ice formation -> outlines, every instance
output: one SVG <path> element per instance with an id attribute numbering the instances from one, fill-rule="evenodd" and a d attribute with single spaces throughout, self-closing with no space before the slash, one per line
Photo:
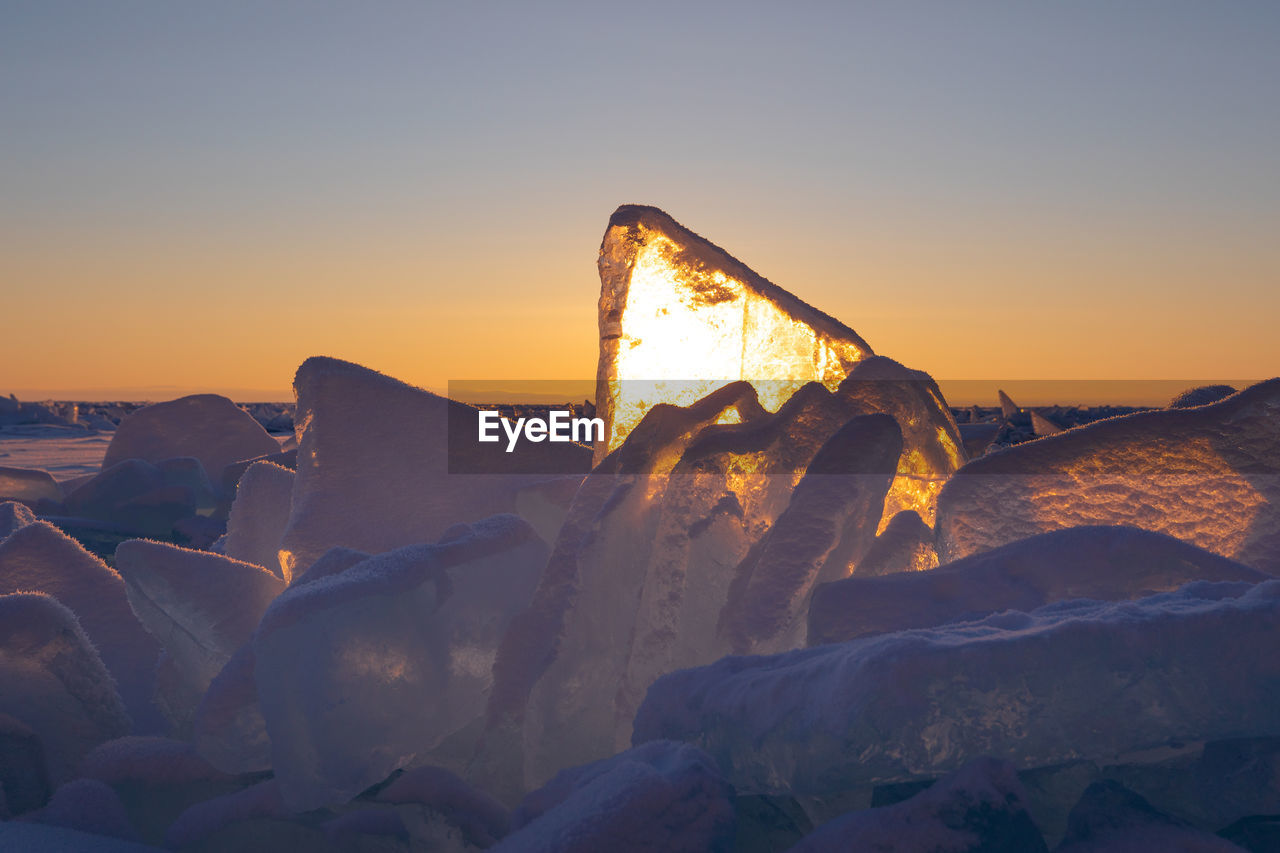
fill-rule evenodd
<path id="1" fill-rule="evenodd" d="M 803 644 L 806 613 L 814 584 L 844 578 L 871 545 L 902 450 L 902 434 L 895 420 L 887 414 L 856 416 L 832 435 L 808 464 L 805 475 L 794 490 L 787 507 L 761 539 L 753 545 L 739 567 L 720 622 L 736 653 L 783 651 Z"/>
<path id="2" fill-rule="evenodd" d="M 588 853 L 605 850 L 623 853 L 660 850 L 675 853 L 711 853 L 731 851 L 734 833 L 733 791 L 704 752 L 685 744 L 656 741 L 582 767 L 565 770 L 544 786 L 528 795 L 513 815 L 513 832 L 491 850 L 498 853 Z"/>
<path id="3" fill-rule="evenodd" d="M 596 445 L 596 462 L 620 445 L 650 407 L 659 402 L 687 406 L 730 380 L 767 380 L 760 388 L 765 406 L 773 411 L 804 382 L 817 380 L 834 390 L 854 364 L 871 353 L 871 348 L 852 330 L 767 281 L 716 246 L 678 224 L 665 213 L 651 206 L 623 205 L 611 217 L 602 242 L 598 264 L 601 283 L 599 306 L 600 351 L 595 402 L 606 426 L 605 441 Z"/>
<path id="4" fill-rule="evenodd" d="M 43 748 L 52 782 L 58 783 L 74 778 L 74 771 L 81 758 L 97 744 L 128 733 L 131 723 L 112 679 L 72 612 L 47 595 L 39 593 L 0 594 L 0 714 L 15 718 L 36 733 Z"/>
<path id="5" fill-rule="evenodd" d="M 196 695 L 201 694 L 234 653 L 249 640 L 267 606 L 284 588 L 284 581 L 258 566 L 215 554 L 147 540 L 129 540 L 118 545 L 114 556 L 134 612 L 167 652 L 181 680 Z M 184 719 L 194 708 L 178 709 Z"/>
<path id="6" fill-rule="evenodd" d="M 194 716 L 192 737 L 195 750 L 212 765 L 228 773 L 243 773 L 265 771 L 271 768 L 270 743 L 257 694 L 255 672 L 256 662 L 251 644 L 247 643 L 238 650 L 209 684 Z"/>
<path id="7" fill-rule="evenodd" d="M 19 501 L 33 505 L 40 500 L 59 501 L 63 498 L 63 490 L 49 473 L 42 470 L 8 467 L 0 467 L 0 500 Z"/>
<path id="8" fill-rule="evenodd" d="M 450 411 L 461 412 L 469 430 L 474 428 L 473 409 L 354 364 L 317 356 L 302 363 L 294 380 L 298 403 L 295 421 L 300 443 L 292 511 L 281 546 L 281 558 L 287 580 L 336 545 L 376 554 L 410 544 L 435 541 L 449 526 L 512 510 L 516 489 L 546 478 L 528 474 L 450 474 L 451 464 L 460 470 L 466 461 L 461 447 L 451 459 L 448 435 Z M 504 455 L 498 445 L 471 443 L 478 458 L 485 458 L 494 447 L 506 470 L 587 472 L 591 451 L 576 444 L 523 444 L 518 452 Z"/>
<path id="9" fill-rule="evenodd" d="M 1112 781 L 1102 781 L 1089 786 L 1069 816 L 1066 836 L 1056 850 L 1060 853 L 1124 853 L 1128 851 L 1185 851 L 1189 853 L 1244 853 L 1244 849 L 1222 838 L 1196 829 L 1155 809 L 1141 796 Z"/>
<path id="10" fill-rule="evenodd" d="M 9 821 L 0 823 L 0 849 L 19 851 L 23 853 L 161 853 L 161 848 L 58 826 L 51 826 L 27 822 Z"/>
<path id="11" fill-rule="evenodd" d="M 195 456 L 211 478 L 222 478 L 222 469 L 233 462 L 280 451 L 280 445 L 248 413 L 226 398 L 213 394 L 195 394 L 191 396 L 143 407 L 121 421 L 113 436 L 101 465 L 105 469 L 127 459 L 143 459 L 153 463 L 179 456 Z"/>
<path id="12" fill-rule="evenodd" d="M 48 801 L 51 790 L 44 749 L 36 732 L 29 726 L 7 714 L 0 713 L 0 820 L 38 809 Z"/>
<path id="13" fill-rule="evenodd" d="M 36 518 L 29 508 L 23 504 L 15 501 L 2 501 L 0 505 L 0 542 L 19 528 L 26 526 L 35 522 Z"/>
<path id="14" fill-rule="evenodd" d="M 1162 532 L 1272 574 L 1280 573 L 1280 379 L 1270 379 L 1213 404 L 1193 408 L 1150 411 L 1101 421 L 985 456 L 964 466 L 945 486 L 939 500 L 936 530 L 940 561 L 947 562 L 1045 531 L 1089 524 L 1127 525 Z"/>
<path id="15" fill-rule="evenodd" d="M 397 769 L 409 765 L 482 716 L 498 641 L 514 614 L 527 605 L 547 556 L 547 547 L 529 525 L 510 514 L 475 523 L 469 533 L 439 544 L 409 546 L 377 555 L 342 572 L 293 587 L 273 603 L 252 641 L 256 687 L 271 744 L 271 762 L 289 806 L 299 809 L 344 802 Z"/>
<path id="16" fill-rule="evenodd" d="M 262 566 L 276 575 L 284 577 L 279 555 L 280 542 L 290 515 L 295 475 L 293 471 L 269 462 L 254 462 L 240 477 L 228 520 L 223 552 L 228 557 Z"/>
<path id="17" fill-rule="evenodd" d="M 79 778 L 59 787 L 48 804 L 38 812 L 24 818 L 34 822 L 51 826 L 58 826 L 93 834 L 131 841 L 139 840 L 137 832 L 131 824 L 120 798 L 111 787 L 97 780 Z"/>
<path id="18" fill-rule="evenodd" d="M 107 468 L 70 491 L 63 502 L 67 512 L 74 516 L 113 523 L 138 534 L 165 537 L 172 535 L 174 523 L 203 509 L 208 511 L 213 504 L 210 484 L 198 460 L 186 457 L 162 460 L 157 464 L 139 459 L 125 459 Z"/>
<path id="19" fill-rule="evenodd" d="M 635 743 L 662 738 L 682 739 L 707 749 L 740 792 L 829 793 L 865 785 L 932 777 L 955 769 L 974 757 L 987 755 L 1029 767 L 1136 752 L 1178 740 L 1214 739 L 1249 732 L 1259 735 L 1280 735 L 1272 698 L 1280 682 L 1280 661 L 1264 651 L 1280 640 L 1280 580 L 1258 584 L 1197 582 L 1179 591 L 1123 603 L 1065 602 L 1027 613 L 1009 611 L 977 622 L 892 634 L 767 657 L 728 657 L 710 666 L 666 675 L 652 686 L 635 720 Z"/>
<path id="20" fill-rule="evenodd" d="M 47 593 L 73 612 L 117 684 L 135 725 L 142 732 L 157 732 L 164 723 L 152 702 L 153 670 L 160 647 L 138 621 L 129 605 L 124 583 L 118 573 L 50 523 L 38 521 L 18 529 L 0 542 L 0 593 L 31 591 Z"/>
<path id="21" fill-rule="evenodd" d="M 817 381 L 804 385 L 773 414 L 763 410 L 750 383 L 731 383 L 688 407 L 657 405 L 583 484 L 574 499 L 531 610 L 518 619 L 500 652 L 490 706 L 487 761 L 522 750 L 524 769 L 492 769 L 497 779 L 523 775 L 528 784 L 539 784 L 560 768 L 603 757 L 628 743 L 634 711 L 654 677 L 674 669 L 705 664 L 735 649 L 766 642 L 773 651 L 801 644 L 808 592 L 820 571 L 832 578 L 847 576 L 881 521 L 886 481 L 911 483 L 901 494 L 913 494 L 924 477 L 903 476 L 904 458 L 913 471 L 941 478 L 958 463 L 950 418 L 942 419 L 928 379 L 884 358 L 870 357 L 832 393 Z M 802 531 L 818 517 L 805 503 L 822 492 L 822 475 L 792 495 L 822 445 L 857 416 L 871 414 L 874 423 L 893 424 L 885 409 L 912 425 L 910 449 L 895 424 L 891 455 L 867 436 L 844 448 L 848 463 L 856 457 L 863 473 L 824 481 L 836 491 L 844 491 L 849 512 L 859 500 L 870 528 L 857 536 L 842 529 L 848 518 L 828 519 L 824 541 Z M 801 561 L 786 569 L 751 552 L 795 500 L 791 516 L 775 534 L 775 551 Z M 774 601 L 771 591 L 788 572 L 794 582 L 788 602 Z M 798 535 L 817 550 L 801 558 L 783 542 Z M 781 605 L 767 620 L 762 613 Z M 829 515 L 838 501 L 821 510 Z"/>
<path id="22" fill-rule="evenodd" d="M 914 628 L 926 628 L 983 616 L 1008 609 L 1025 611 L 1074 597 L 1119 601 L 1172 591 L 1194 580 L 1262 582 L 1268 575 L 1163 534 L 1127 527 L 1085 526 L 1041 534 L 965 558 L 931 571 L 871 577 L 857 576 L 819 586 L 809 609 L 808 644 L 812 646 Z"/>
<path id="23" fill-rule="evenodd" d="M 1011 764 L 986 758 L 975 760 L 913 797 L 893 805 L 853 812 L 824 824 L 791 849 L 790 853 L 847 853 L 851 851 L 876 851 L 910 853 L 917 851 L 947 851 L 951 853 L 991 853 L 995 851 L 1026 853 L 1049 850 L 1025 806 L 1026 795 Z"/>
<path id="24" fill-rule="evenodd" d="M 933 531 L 914 510 L 904 510 L 893 516 L 856 566 L 858 578 L 905 572 L 925 571 L 936 567 L 939 563 L 933 543 L 934 537 Z"/>

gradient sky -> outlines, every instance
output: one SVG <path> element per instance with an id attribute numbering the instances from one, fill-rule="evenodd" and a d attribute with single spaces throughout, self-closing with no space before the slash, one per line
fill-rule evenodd
<path id="1" fill-rule="evenodd" d="M 285 398 L 296 365 L 313 353 L 350 359 L 429 388 L 462 378 L 577 378 L 595 375 L 597 251 L 609 213 L 624 201 L 657 205 L 776 283 L 854 327 L 877 351 L 943 378 L 1248 378 L 1280 374 L 1280 2 L 1192 2 L 578 3 L 2 2 L 0 23 L 0 390 L 35 396 L 171 396 L 191 390 Z"/>

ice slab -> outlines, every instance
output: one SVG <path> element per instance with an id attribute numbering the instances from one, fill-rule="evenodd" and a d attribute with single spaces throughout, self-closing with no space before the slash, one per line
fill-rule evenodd
<path id="1" fill-rule="evenodd" d="M 60 501 L 63 496 L 62 488 L 47 471 L 42 470 L 0 466 L 0 500 L 19 501 L 29 504 L 33 504 L 42 499 L 50 501 Z"/>
<path id="2" fill-rule="evenodd" d="M 267 462 L 256 462 L 247 468 L 239 480 L 228 521 L 226 538 L 223 544 L 223 553 L 229 557 L 261 566 L 279 576 L 284 577 L 279 555 L 280 543 L 290 515 L 295 474 L 292 470 Z"/>
<path id="3" fill-rule="evenodd" d="M 451 461 L 448 434 L 450 412 L 473 424 L 472 409 L 357 365 L 318 356 L 301 364 L 294 382 L 298 403 L 295 421 L 300 441 L 292 511 L 280 550 L 287 580 L 337 545 L 376 554 L 411 544 L 436 541 L 449 526 L 513 510 L 517 488 L 546 479 L 532 474 L 450 474 L 450 462 L 463 471 L 462 451 Z M 510 455 L 495 444 L 476 445 L 476 454 L 486 459 L 493 448 L 507 470 L 587 472 L 591 451 L 573 443 L 526 444 Z"/>
<path id="4" fill-rule="evenodd" d="M 565 770 L 545 786 L 527 796 L 513 815 L 513 832 L 491 850 L 497 853 L 586 853 L 605 850 L 626 853 L 658 850 L 685 853 L 712 853 L 731 850 L 735 832 L 731 789 L 710 759 L 702 751 L 684 744 L 655 741 L 588 765 Z"/>
<path id="5" fill-rule="evenodd" d="M 1150 411 L 1101 421 L 984 456 L 967 464 L 950 479 L 939 498 L 936 532 L 940 561 L 947 562 L 1049 530 L 1093 524 L 1126 525 L 1164 533 L 1272 574 L 1280 573 L 1280 379 L 1270 379 L 1213 404 L 1193 408 Z"/>
<path id="6" fill-rule="evenodd" d="M 883 511 L 885 495 L 893 481 L 903 444 L 902 433 L 893 417 L 883 414 L 854 417 L 827 440 L 809 464 L 786 509 L 740 563 L 721 621 L 721 629 L 730 639 L 736 654 L 780 652 L 803 644 L 809 599 L 815 584 L 844 578 L 870 546 Z"/>
<path id="7" fill-rule="evenodd" d="M 856 567 L 858 577 L 870 577 L 905 572 L 925 571 L 937 567 L 938 561 L 934 545 L 934 532 L 914 510 L 905 510 L 893 516 L 882 532 L 878 535 Z"/>
<path id="8" fill-rule="evenodd" d="M 153 671 L 160 647 L 138 621 L 129 605 L 124 584 L 119 574 L 60 530 L 47 522 L 38 521 L 18 529 L 0 542 L 0 593 L 31 591 L 47 593 L 73 612 L 117 684 L 138 732 L 157 732 L 164 724 L 152 701 L 154 678 Z"/>
<path id="9" fill-rule="evenodd" d="M 71 611 L 49 596 L 41 593 L 0 594 L 0 714 L 11 716 L 34 731 L 43 746 L 51 779 L 56 783 L 72 779 L 81 758 L 95 745 L 127 733 L 131 727 L 128 714 L 116 691 L 113 680 Z"/>
<path id="10" fill-rule="evenodd" d="M 148 631 L 160 642 L 172 660 L 178 676 L 198 697 L 240 647 L 249 641 L 264 611 L 285 586 L 282 580 L 261 567 L 220 555 L 147 540 L 129 540 L 118 545 L 114 557 L 127 591 L 129 603 Z"/>
<path id="11" fill-rule="evenodd" d="M 271 761 L 288 805 L 298 810 L 344 802 L 433 749 L 451 735 L 480 720 L 492 681 L 491 669 L 497 645 L 511 618 L 528 603 L 547 556 L 547 547 L 528 524 L 508 514 L 475 523 L 469 532 L 436 545 L 409 546 L 374 556 L 342 572 L 293 587 L 272 604 L 254 637 L 255 683 L 271 744 Z"/>
<path id="12" fill-rule="evenodd" d="M 601 285 L 599 305 L 600 348 L 596 400 L 599 415 L 605 422 L 605 441 L 596 444 L 596 463 L 621 444 L 654 403 L 688 405 L 730 380 L 769 380 L 771 395 L 761 401 L 772 411 L 805 382 L 817 380 L 833 390 L 858 361 L 871 354 L 871 347 L 851 329 L 771 283 L 710 242 L 688 230 L 658 208 L 626 204 L 614 212 L 605 231 L 598 263 Z"/>
<path id="13" fill-rule="evenodd" d="M 193 744 L 198 754 L 220 770 L 234 774 L 265 771 L 271 768 L 270 742 L 258 697 L 255 674 L 256 662 L 251 644 L 246 644 L 234 654 L 210 683 L 196 710 L 193 722 Z"/>
<path id="14" fill-rule="evenodd" d="M 635 742 L 679 738 L 707 749 L 739 792 L 826 794 L 865 785 L 935 777 L 984 754 L 1027 768 L 1123 754 L 1180 741 L 1215 739 L 1249 732 L 1263 737 L 1280 734 L 1273 698 L 1280 687 L 1280 660 L 1264 651 L 1280 640 L 1280 580 L 1260 584 L 1202 583 L 1132 602 L 1104 603 L 1076 599 L 1025 613 L 1013 611 L 939 629 L 907 631 L 768 657 L 729 657 L 709 666 L 666 675 L 652 686 L 635 720 Z"/>
<path id="15" fill-rule="evenodd" d="M 228 464 L 245 459 L 279 452 L 279 445 L 251 416 L 225 397 L 211 394 L 199 394 L 147 406 L 125 417 L 113 435 L 102 464 L 105 469 L 126 459 L 141 459 L 154 463 L 174 457 L 196 457 L 210 476 L 218 477 Z"/>
<path id="16" fill-rule="evenodd" d="M 1262 582 L 1270 576 L 1166 535 L 1127 527 L 1087 526 L 1040 534 L 927 571 L 872 577 L 858 576 L 822 585 L 815 591 L 809 611 L 808 645 L 813 646 L 913 628 L 925 628 L 968 619 L 978 619 L 1003 610 L 1031 610 L 1057 601 L 1080 598 L 1116 601 L 1171 591 L 1195 580 Z"/>
<path id="17" fill-rule="evenodd" d="M 991 853 L 995 851 L 1035 853 L 1049 850 L 1025 806 L 1026 796 L 1012 764 L 980 757 L 911 798 L 893 805 L 854 812 L 825 823 L 791 849 L 791 853 L 846 853 L 850 851 L 883 851 L 887 853 L 913 853 L 917 851 L 947 851 L 951 853 Z"/>

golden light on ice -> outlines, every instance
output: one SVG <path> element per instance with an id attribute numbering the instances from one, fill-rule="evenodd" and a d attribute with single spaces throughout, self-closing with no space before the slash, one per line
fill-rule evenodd
<path id="1" fill-rule="evenodd" d="M 806 382 L 817 380 L 833 391 L 855 363 L 872 353 L 870 348 L 854 331 L 765 280 L 719 248 L 687 230 L 656 208 L 623 206 L 612 216 L 601 247 L 599 266 L 601 279 L 600 316 L 601 353 L 597 383 L 597 405 L 606 425 L 606 441 L 597 447 L 597 461 L 619 445 L 650 408 L 658 402 L 686 406 L 727 383 L 744 378 L 756 387 L 761 404 L 772 412 Z"/>

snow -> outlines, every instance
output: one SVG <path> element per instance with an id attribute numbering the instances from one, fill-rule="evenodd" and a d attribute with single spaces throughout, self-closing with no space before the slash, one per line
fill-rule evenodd
<path id="1" fill-rule="evenodd" d="M 875 850 L 884 853 L 982 853 L 995 850 L 1035 853 L 1049 850 L 1026 809 L 1026 797 L 1012 764 L 980 757 L 908 800 L 889 806 L 853 812 L 824 824 L 791 849 L 791 853 L 845 853 L 849 851 Z"/>
<path id="2" fill-rule="evenodd" d="M 546 478 L 527 474 L 450 474 L 450 466 L 464 470 L 462 450 L 451 460 L 448 437 L 450 412 L 472 426 L 474 409 L 408 385 L 361 366 L 329 358 L 312 357 L 299 367 L 294 385 L 297 396 L 296 425 L 299 447 L 292 511 L 281 546 L 286 579 L 301 571 L 334 545 L 376 554 L 411 544 L 435 541 L 449 526 L 513 510 L 516 490 Z M 591 452 L 575 444 L 526 444 L 502 463 L 536 469 L 586 473 Z"/>
<path id="3" fill-rule="evenodd" d="M 231 508 L 222 552 L 229 557 L 258 565 L 283 578 L 283 572 L 279 557 L 280 542 L 289 518 L 292 502 L 292 493 L 295 476 L 293 471 L 269 462 L 256 462 L 249 466 L 240 478 Z"/>
<path id="4" fill-rule="evenodd" d="M 43 425 L 0 426 L 0 465 L 26 469 L 46 470 L 59 482 L 98 472 L 111 439 L 111 433 L 99 434 L 77 428 Z"/>
<path id="5" fill-rule="evenodd" d="M 174 457 L 196 457 L 212 479 L 219 483 L 224 467 L 237 461 L 279 452 L 279 444 L 251 416 L 225 397 L 212 394 L 199 394 L 147 406 L 125 417 L 115 431 L 102 463 L 104 469 L 126 459 L 141 459 L 154 463 Z"/>
<path id="6" fill-rule="evenodd" d="M 143 628 L 129 606 L 124 583 L 118 573 L 48 522 L 38 521 L 18 529 L 0 542 L 0 593 L 35 591 L 47 593 L 73 612 L 116 682 L 139 732 L 157 732 L 163 724 L 159 713 L 152 703 L 153 669 L 160 647 Z"/>
<path id="7" fill-rule="evenodd" d="M 9 715 L 34 731 L 43 747 L 51 780 L 56 783 L 72 779 L 78 762 L 94 745 L 129 732 L 130 721 L 109 674 L 71 611 L 43 593 L 0 594 L 0 715 Z"/>
<path id="8" fill-rule="evenodd" d="M 1135 752 L 1175 741 L 1212 740 L 1247 732 L 1259 736 L 1280 734 L 1273 698 L 1280 685 L 1280 661 L 1266 651 L 1280 641 L 1280 580 L 1258 584 L 1200 582 L 1133 602 L 1107 603 L 1076 599 L 1025 613 L 1012 611 L 938 629 L 909 631 L 766 657 L 729 657 L 709 666 L 670 674 L 653 684 L 635 720 L 635 743 L 662 738 L 682 739 L 706 748 L 741 792 L 822 794 L 862 786 L 938 776 L 981 754 L 1008 760 L 1024 768 Z"/>
<path id="9" fill-rule="evenodd" d="M 260 618 L 274 598 L 284 590 L 284 581 L 261 567 L 215 554 L 148 540 L 129 540 L 118 545 L 115 554 L 116 565 L 124 581 L 130 605 L 148 631 L 162 644 L 181 677 L 197 694 L 203 692 L 233 654 L 251 638 Z"/>
<path id="10" fill-rule="evenodd" d="M 936 529 L 940 560 L 947 562 L 1048 530 L 1092 524 L 1129 525 L 1168 534 L 1273 575 L 1280 572 L 1280 379 L 1271 379 L 1207 406 L 1145 412 L 1101 421 L 995 452 L 967 464 L 948 482 L 939 499 Z"/>
<path id="11" fill-rule="evenodd" d="M 499 853 L 586 853 L 605 850 L 620 853 L 660 850 L 670 853 L 710 853 L 731 850 L 734 834 L 733 793 L 705 752 L 684 744 L 656 741 L 588 765 L 565 770 L 545 786 L 527 796 L 513 815 L 513 832 L 490 850 Z"/>
<path id="12" fill-rule="evenodd" d="M 66 828 L 30 823 L 12 821 L 0 823 L 0 849 L 19 851 L 23 853 L 161 853 L 159 848 Z"/>
<path id="13" fill-rule="evenodd" d="M 374 556 L 342 572 L 290 588 L 269 608 L 253 640 L 257 690 L 271 743 L 271 762 L 287 803 L 296 810 L 344 802 L 397 769 L 408 766 L 462 728 L 479 721 L 492 680 L 491 669 L 497 644 L 512 616 L 527 605 L 548 551 L 529 524 L 508 514 L 475 523 L 468 534 L 440 544 L 408 546 Z"/>
<path id="14" fill-rule="evenodd" d="M 927 572 L 911 572 L 875 577 L 856 576 L 817 587 L 809 611 L 808 644 L 812 646 L 914 628 L 925 628 L 982 616 L 1008 609 L 1031 610 L 1056 601 L 1082 597 L 1104 600 L 1132 599 L 1174 590 L 1193 580 L 1262 582 L 1269 576 L 1169 536 L 1129 527 L 1087 526 L 1044 533 L 983 552 Z"/>

